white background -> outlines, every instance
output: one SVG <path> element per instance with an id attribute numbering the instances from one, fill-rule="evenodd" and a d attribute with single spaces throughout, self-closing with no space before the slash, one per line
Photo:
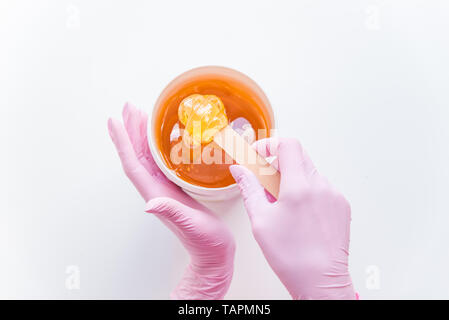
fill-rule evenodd
<path id="1" fill-rule="evenodd" d="M 322 173 L 346 195 L 353 208 L 350 266 L 355 286 L 363 298 L 449 298 L 449 204 L 448 200 L 449 182 L 449 61 L 449 1 L 376 0 L 328 1 L 94 1 L 10 1 L 0 0 L 0 130 L 1 136 L 0 181 L 0 298 L 166 298 L 179 279 L 188 259 L 177 239 L 154 217 L 143 213 L 143 202 L 125 176 L 107 132 L 106 122 L 109 116 L 120 117 L 122 105 L 128 101 L 149 112 L 162 88 L 178 74 L 191 68 L 204 65 L 222 65 L 242 71 L 259 83 L 272 101 L 281 135 L 299 138 Z M 240 200 L 222 206 L 219 213 L 231 227 L 237 242 L 235 275 L 227 298 L 290 298 L 269 268 L 251 235 L 248 220 Z M 68 265 L 80 270 L 80 289 L 69 290 L 66 285 Z"/>

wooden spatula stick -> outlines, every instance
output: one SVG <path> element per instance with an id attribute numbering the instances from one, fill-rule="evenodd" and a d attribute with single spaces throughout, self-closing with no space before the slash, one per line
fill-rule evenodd
<path id="1" fill-rule="evenodd" d="M 235 160 L 237 164 L 244 166 L 254 173 L 264 188 L 277 199 L 279 193 L 280 173 L 262 157 L 247 143 L 248 142 L 229 126 L 227 126 L 214 136 L 214 142 L 219 146 L 231 157 Z"/>

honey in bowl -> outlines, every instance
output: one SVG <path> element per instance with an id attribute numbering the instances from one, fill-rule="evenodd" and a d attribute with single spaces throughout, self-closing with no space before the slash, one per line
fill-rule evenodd
<path id="1" fill-rule="evenodd" d="M 229 125 L 238 132 L 250 133 L 248 137 L 248 142 L 269 136 L 272 125 L 271 110 L 267 99 L 258 86 L 251 80 L 239 72 L 230 69 L 218 67 L 207 67 L 192 70 L 180 76 L 167 86 L 156 104 L 156 111 L 153 129 L 154 139 L 158 150 L 165 165 L 175 173 L 181 179 L 191 184 L 209 188 L 217 188 L 229 186 L 235 182 L 229 171 L 229 167 L 233 162 L 212 140 L 212 134 L 208 137 L 202 137 L 196 141 L 190 141 L 190 149 L 186 161 L 175 161 L 173 154 L 183 153 L 178 147 L 186 142 L 182 140 L 185 130 L 191 130 L 190 135 L 194 139 L 193 129 L 189 129 L 188 124 L 182 114 L 180 106 L 185 99 L 197 95 L 213 99 L 214 95 L 222 102 Z M 219 152 L 220 161 L 209 162 L 200 157 L 206 152 L 216 159 L 215 153 Z"/>

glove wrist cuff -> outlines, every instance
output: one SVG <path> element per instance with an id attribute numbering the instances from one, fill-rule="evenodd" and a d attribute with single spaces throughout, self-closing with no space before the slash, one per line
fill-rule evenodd
<path id="1" fill-rule="evenodd" d="M 170 296 L 171 300 L 219 300 L 223 299 L 229 288 L 233 274 L 233 265 L 219 274 L 208 275 L 195 272 L 191 264 L 187 267 L 182 279 Z"/>

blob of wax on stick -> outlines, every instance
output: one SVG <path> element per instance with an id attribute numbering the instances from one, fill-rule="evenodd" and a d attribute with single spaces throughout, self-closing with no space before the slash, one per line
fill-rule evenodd
<path id="1" fill-rule="evenodd" d="M 189 147 L 197 147 L 203 144 L 210 143 L 214 138 L 217 133 L 228 125 L 228 120 L 224 105 L 220 98 L 214 95 L 209 95 L 193 94 L 183 99 L 178 108 L 178 114 L 179 120 L 185 127 L 184 129 L 183 140 Z"/>

